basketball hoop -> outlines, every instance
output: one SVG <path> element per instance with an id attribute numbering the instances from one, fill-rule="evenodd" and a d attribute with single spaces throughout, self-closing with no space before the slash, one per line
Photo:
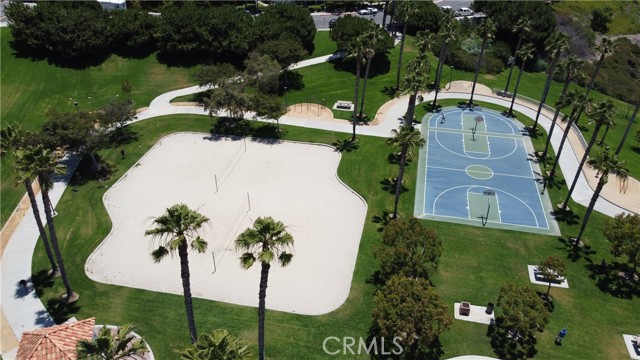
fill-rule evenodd
<path id="1" fill-rule="evenodd" d="M 480 115 L 479 115 L 474 118 L 475 124 L 475 125 L 472 131 L 472 140 L 475 141 L 475 132 L 476 134 L 478 124 L 484 122 L 484 117 Z"/>

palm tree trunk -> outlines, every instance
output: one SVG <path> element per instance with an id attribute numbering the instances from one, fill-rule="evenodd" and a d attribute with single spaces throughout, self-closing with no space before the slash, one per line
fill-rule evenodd
<path id="1" fill-rule="evenodd" d="M 405 41 L 406 35 L 407 25 L 407 21 L 405 20 L 404 22 L 402 35 L 401 38 L 400 48 L 399 53 L 399 57 L 397 71 L 396 85 L 396 89 L 399 89 L 401 72 L 402 60 Z"/>
<path id="2" fill-rule="evenodd" d="M 549 282 L 548 287 L 548 289 L 546 293 L 546 297 L 548 300 L 549 296 L 551 287 L 551 282 Z"/>
<path id="3" fill-rule="evenodd" d="M 404 174 L 405 168 L 408 149 L 408 145 L 404 144 L 402 147 L 400 160 L 399 167 L 399 171 L 398 176 L 396 182 L 396 187 L 395 191 L 394 204 L 393 219 L 397 219 L 397 215 L 399 199 L 402 187 L 402 182 Z"/>
<path id="4" fill-rule="evenodd" d="M 541 99 L 540 100 L 535 119 L 534 124 L 532 128 L 534 134 L 535 134 L 538 124 L 540 114 L 547 97 L 553 75 L 555 72 L 555 68 L 557 63 L 557 59 L 553 61 L 547 74 L 547 77 Z"/>
<path id="5" fill-rule="evenodd" d="M 49 241 L 42 222 L 37 202 L 35 193 L 34 193 L 30 179 L 25 179 L 23 183 L 26 189 L 38 229 L 45 248 L 46 254 L 51 266 L 51 272 L 52 276 L 59 276 L 59 271 L 58 267 L 55 262 L 49 243 Z"/>
<path id="6" fill-rule="evenodd" d="M 563 210 L 566 210 L 568 202 L 574 190 L 583 167 L 587 160 L 589 154 L 596 140 L 598 134 L 602 125 L 600 123 L 596 123 L 593 134 L 589 142 L 575 175 L 571 186 L 568 194 L 563 205 Z M 577 115 L 576 118 L 577 121 Z"/>
<path id="7" fill-rule="evenodd" d="M 258 317 L 258 336 L 259 356 L 259 360 L 265 360 L 265 344 L 264 340 L 265 330 L 265 322 L 266 310 L 265 306 L 266 300 L 266 293 L 268 281 L 269 272 L 270 268 L 270 264 L 262 262 L 260 283 L 259 294 Z"/>
<path id="8" fill-rule="evenodd" d="M 513 116 L 513 108 L 518 89 L 522 74 L 523 74 L 523 71 L 525 63 L 524 60 L 521 66 L 517 79 L 515 88 L 513 94 L 509 111 L 509 115 L 512 116 Z"/>
<path id="9" fill-rule="evenodd" d="M 435 91 L 434 99 L 432 105 L 434 112 L 437 104 L 437 98 L 439 91 L 440 84 L 442 71 L 446 56 L 446 47 L 444 41 L 441 47 L 438 65 L 436 72 L 436 81 L 434 85 Z"/>
<path id="10" fill-rule="evenodd" d="M 510 67 L 510 69 L 509 73 L 504 92 L 507 93 L 511 78 L 514 66 L 515 66 L 516 60 L 515 56 L 514 56 L 514 60 Z M 522 36 L 519 36 L 515 51 L 515 53 L 513 54 L 517 54 L 520 48 L 522 40 Z"/>
<path id="11" fill-rule="evenodd" d="M 473 105 L 473 98 L 479 73 L 480 67 L 482 62 L 483 54 L 485 50 L 488 39 L 485 39 L 482 44 L 481 51 L 479 54 L 476 66 L 476 69 L 473 82 L 471 95 L 470 98 L 468 105 L 471 106 Z"/>
<path id="12" fill-rule="evenodd" d="M 604 145 L 604 141 L 605 141 L 607 135 L 610 128 L 610 125 L 606 125 L 605 130 L 605 132 L 604 132 L 602 137 L 599 142 L 600 142 L 601 145 Z"/>
<path id="13" fill-rule="evenodd" d="M 404 116 L 404 120 L 405 126 L 409 127 L 413 125 L 413 115 L 415 112 L 415 107 L 417 96 L 417 92 L 415 93 L 410 94 L 407 110 Z"/>
<path id="14" fill-rule="evenodd" d="M 589 97 L 590 91 L 591 91 L 596 78 L 600 70 L 602 63 L 604 60 L 604 55 L 602 55 L 599 60 L 595 70 L 593 74 L 587 87 L 586 96 L 587 100 Z M 578 125 L 578 122 L 583 111 L 581 110 L 578 114 L 576 118 L 575 124 Z"/>
<path id="15" fill-rule="evenodd" d="M 640 108 L 640 101 L 636 106 L 634 112 L 631 117 L 628 123 L 626 128 L 622 139 L 618 146 L 618 147 L 615 152 L 615 155 L 619 155 L 625 142 L 627 138 L 633 123 L 634 123 L 636 116 Z"/>
<path id="16" fill-rule="evenodd" d="M 387 0 L 385 1 L 384 2 L 383 17 L 382 24 L 382 28 L 385 29 L 386 23 L 386 19 L 388 14 L 388 10 L 389 0 Z"/>
<path id="17" fill-rule="evenodd" d="M 188 249 L 187 242 L 183 239 L 178 248 L 180 261 L 184 300 L 189 330 L 192 344 L 197 341 L 197 334 L 193 308 L 192 298 L 190 286 L 190 273 L 188 255 Z"/>
<path id="18" fill-rule="evenodd" d="M 563 133 L 563 136 L 561 140 L 554 164 L 548 178 L 552 179 L 555 177 L 555 173 L 557 169 L 562 151 L 569 132 L 573 123 L 573 118 L 574 112 L 572 111 L 567 124 Z"/>
<path id="19" fill-rule="evenodd" d="M 353 131 L 351 140 L 352 142 L 356 140 L 356 129 L 357 119 L 358 97 L 360 77 L 361 59 L 359 56 L 356 56 L 356 68 L 355 85 L 354 104 L 354 108 L 352 117 L 352 121 Z"/>
<path id="20" fill-rule="evenodd" d="M 590 216 L 599 197 L 601 191 L 605 184 L 604 180 L 608 174 L 601 174 L 599 181 L 591 199 L 583 219 L 579 233 L 575 241 L 574 246 L 578 246 L 587 224 Z"/>
<path id="21" fill-rule="evenodd" d="M 360 119 L 362 119 L 363 115 L 365 99 L 367 82 L 371 63 L 373 57 L 368 57 L 367 60 L 367 64 L 365 70 L 364 78 L 363 83 L 363 87 L 361 101 L 359 115 Z"/>
<path id="22" fill-rule="evenodd" d="M 546 158 L 550 144 L 552 136 L 556 123 L 558 117 L 560 112 L 560 108 L 558 107 L 555 111 L 550 130 L 548 136 L 546 140 L 545 148 L 542 157 L 543 159 Z M 570 83 L 568 74 L 565 80 L 564 85 L 561 94 L 561 96 L 565 95 L 568 89 Z"/>
<path id="23" fill-rule="evenodd" d="M 65 301 L 69 302 L 73 300 L 74 296 L 64 265 L 57 239 L 57 236 L 53 219 L 51 202 L 49 196 L 48 191 L 44 189 L 41 189 L 41 194 L 50 237 L 50 239 L 56 258 L 62 279 L 66 290 Z M 39 181 L 40 184 L 43 184 L 43 181 Z"/>

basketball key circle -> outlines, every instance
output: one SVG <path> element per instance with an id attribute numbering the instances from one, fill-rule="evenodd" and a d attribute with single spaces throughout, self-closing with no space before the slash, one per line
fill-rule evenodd
<path id="1" fill-rule="evenodd" d="M 471 165 L 465 168 L 465 170 L 468 176 L 469 176 L 476 179 L 484 180 L 492 178 L 494 174 L 492 170 L 489 168 L 485 166 L 481 165 Z"/>

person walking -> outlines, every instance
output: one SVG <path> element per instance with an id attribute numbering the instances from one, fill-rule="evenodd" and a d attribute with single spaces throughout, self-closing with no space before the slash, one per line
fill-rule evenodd
<path id="1" fill-rule="evenodd" d="M 555 340 L 555 342 L 558 346 L 559 345 L 562 343 L 563 338 L 567 335 L 567 331 L 566 327 L 559 332 Z"/>

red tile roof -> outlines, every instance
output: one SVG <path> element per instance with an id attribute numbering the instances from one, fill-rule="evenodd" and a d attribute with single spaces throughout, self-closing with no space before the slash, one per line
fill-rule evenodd
<path id="1" fill-rule="evenodd" d="M 80 321 L 36 330 L 23 333 L 19 346 L 16 360 L 77 360 L 76 347 L 77 342 L 81 339 L 92 339 L 95 322 L 95 317 Z"/>

